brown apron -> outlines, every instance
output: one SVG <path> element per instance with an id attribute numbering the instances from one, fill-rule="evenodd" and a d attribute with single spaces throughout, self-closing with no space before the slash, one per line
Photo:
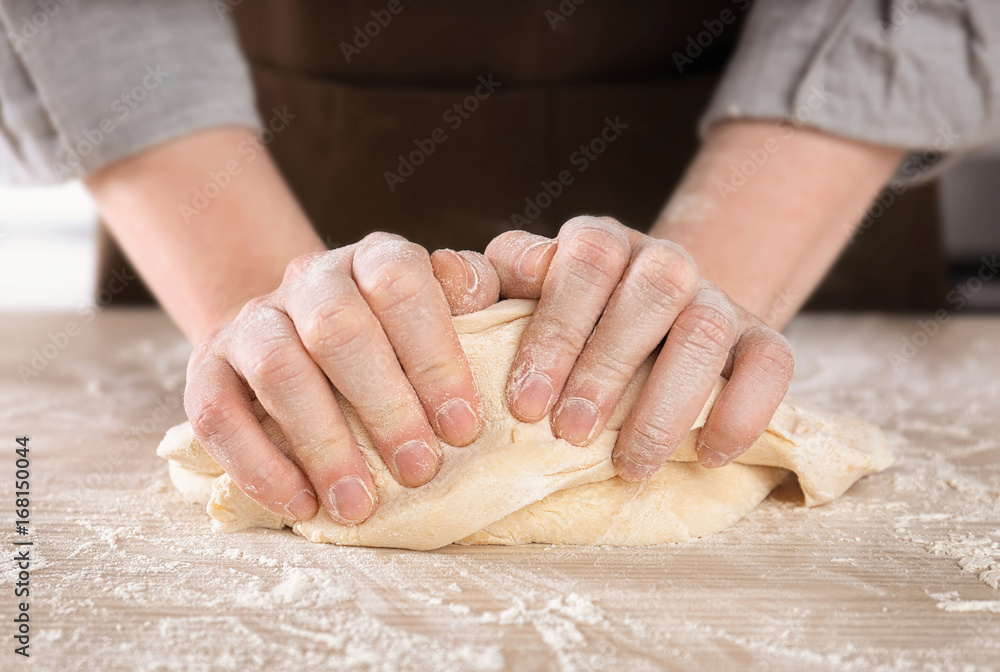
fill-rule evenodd
<path id="1" fill-rule="evenodd" d="M 733 0 L 714 0 L 692 3 L 647 0 L 392 0 L 369 2 L 317 0 L 243 0 L 232 13 L 250 63 L 264 123 L 278 115 L 290 119 L 268 145 L 277 163 L 322 237 L 332 247 L 354 242 L 373 230 L 393 231 L 430 248 L 482 249 L 498 233 L 517 227 L 554 237 L 561 223 L 576 214 L 606 214 L 640 230 L 651 226 L 697 147 L 696 122 L 735 43 L 744 13 Z M 902 200 L 924 199 L 918 209 L 897 205 L 851 247 L 839 270 L 818 295 L 827 305 L 914 308 L 932 305 L 941 277 L 931 270 L 940 261 L 936 222 L 925 196 L 915 191 Z M 918 249 L 894 262 L 900 232 Z"/>

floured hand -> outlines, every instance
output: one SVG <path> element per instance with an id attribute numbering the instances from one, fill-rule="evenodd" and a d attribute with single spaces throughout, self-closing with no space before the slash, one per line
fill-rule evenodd
<path id="1" fill-rule="evenodd" d="M 502 297 L 540 299 L 513 364 L 506 395 L 514 416 L 523 422 L 536 422 L 551 413 L 553 434 L 574 444 L 587 445 L 599 434 L 642 362 L 662 344 L 650 376 L 618 438 L 613 458 L 618 472 L 625 480 L 640 480 L 653 474 L 681 443 L 709 397 L 720 375 L 729 379 L 698 439 L 697 454 L 704 467 L 722 467 L 743 454 L 763 432 L 787 391 L 795 366 L 790 346 L 782 336 L 728 298 L 719 287 L 699 277 L 694 261 L 679 245 L 631 230 L 610 218 L 580 216 L 568 221 L 554 240 L 517 230 L 500 235 L 485 252 L 498 273 Z"/>

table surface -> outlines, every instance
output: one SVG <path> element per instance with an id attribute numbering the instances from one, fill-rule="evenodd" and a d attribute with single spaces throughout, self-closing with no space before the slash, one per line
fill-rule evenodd
<path id="1" fill-rule="evenodd" d="M 730 530 L 691 543 L 629 549 L 544 546 L 485 548 L 450 547 L 431 553 L 314 545 L 286 530 L 215 534 L 203 509 L 179 498 L 154 450 L 166 428 L 184 420 L 181 398 L 188 347 L 160 311 L 108 309 L 97 315 L 8 315 L 0 323 L 0 441 L 4 553 L 14 554 L 14 540 L 32 540 L 30 668 L 42 670 L 516 670 L 702 669 L 817 670 L 996 670 L 1000 662 L 1000 318 L 954 317 L 929 338 L 918 336 L 921 317 L 801 316 L 786 331 L 798 357 L 794 397 L 880 424 L 898 455 L 895 467 L 863 480 L 834 504 L 808 510 L 773 496 Z M 30 437 L 32 515 L 29 536 L 14 535 L 13 488 L 15 435 Z M 15 571 L 7 561 L 0 568 L 3 581 L 0 670 L 20 669 L 25 661 L 12 653 Z M 893 365 L 888 354 L 903 350 L 905 337 L 914 345 L 905 363 Z"/>

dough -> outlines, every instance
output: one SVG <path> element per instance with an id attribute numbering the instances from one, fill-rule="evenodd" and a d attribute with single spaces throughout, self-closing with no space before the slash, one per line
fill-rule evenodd
<path id="1" fill-rule="evenodd" d="M 530 425 L 515 420 L 506 409 L 504 391 L 515 352 L 536 302 L 512 299 L 453 320 L 484 399 L 485 423 L 481 437 L 465 448 L 443 445 L 443 465 L 436 479 L 414 490 L 397 484 L 373 447 L 353 408 L 339 399 L 374 477 L 381 506 L 367 522 L 354 527 L 337 524 L 323 510 L 311 520 L 295 522 L 269 512 L 247 497 L 200 446 L 188 423 L 169 429 L 157 452 L 170 461 L 170 475 L 177 488 L 191 500 L 206 504 L 214 528 L 221 531 L 291 526 L 295 532 L 315 542 L 428 550 L 451 544 L 517 544 L 526 543 L 640 545 L 682 541 L 723 530 L 748 513 L 791 473 L 796 474 L 804 505 L 813 506 L 834 500 L 864 475 L 885 469 L 893 460 L 886 439 L 876 426 L 784 400 L 763 436 L 736 463 L 718 470 L 703 469 L 696 461 L 695 444 L 698 431 L 724 381 L 720 381 L 697 423 L 668 463 L 646 482 L 632 484 L 617 478 L 610 457 L 619 430 L 652 366 L 648 360 L 633 380 L 607 426 L 592 445 L 583 449 L 552 437 L 548 419 Z M 255 401 L 263 427 L 281 449 L 288 448 L 279 428 Z"/>

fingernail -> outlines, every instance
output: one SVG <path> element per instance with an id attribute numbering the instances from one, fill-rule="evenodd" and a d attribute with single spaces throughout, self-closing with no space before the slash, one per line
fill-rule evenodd
<path id="1" fill-rule="evenodd" d="M 333 501 L 338 514 L 342 519 L 350 523 L 357 523 L 363 521 L 370 515 L 373 505 L 373 499 L 363 481 L 355 476 L 347 476 L 335 483 L 330 490 L 330 499 Z"/>
<path id="2" fill-rule="evenodd" d="M 555 245 L 555 241 L 547 240 L 537 242 L 530 246 L 522 253 L 517 265 L 517 272 L 522 279 L 529 281 L 535 280 L 537 276 L 539 263 L 544 255 L 551 246 Z"/>
<path id="3" fill-rule="evenodd" d="M 447 248 L 443 248 L 437 251 L 437 254 L 447 254 L 454 258 L 457 262 L 465 271 L 466 283 L 464 288 L 469 294 L 474 293 L 478 287 L 479 281 L 479 275 L 477 270 L 474 265 L 466 258 L 454 250 Z"/>
<path id="4" fill-rule="evenodd" d="M 468 293 L 472 294 L 477 290 L 479 282 L 479 274 L 474 264 L 462 255 L 456 253 L 466 269 L 466 276 L 467 284 L 466 289 Z"/>
<path id="5" fill-rule="evenodd" d="M 515 403 L 518 414 L 523 418 L 533 421 L 541 419 L 546 413 L 553 391 L 552 384 L 545 375 L 538 373 L 532 373 L 524 378 L 517 393 Z"/>
<path id="6" fill-rule="evenodd" d="M 290 501 L 286 507 L 289 517 L 298 520 L 305 520 L 313 517 L 318 509 L 317 499 L 310 489 L 304 489 Z"/>
<path id="7" fill-rule="evenodd" d="M 436 414 L 436 422 L 440 432 L 448 443 L 458 446 L 464 446 L 474 441 L 478 434 L 479 429 L 477 419 L 469 403 L 459 397 L 450 400 L 441 406 Z"/>
<path id="8" fill-rule="evenodd" d="M 614 460 L 618 475 L 628 481 L 639 481 L 644 479 L 651 475 L 656 469 L 651 466 L 639 464 L 627 456 L 619 455 Z"/>
<path id="9" fill-rule="evenodd" d="M 415 440 L 404 444 L 397 449 L 393 456 L 398 472 L 407 485 L 415 487 L 428 482 L 436 474 L 438 461 L 437 456 L 423 441 Z"/>
<path id="10" fill-rule="evenodd" d="M 600 416 L 600 411 L 594 403 L 584 398 L 573 397 L 567 399 L 561 403 L 553 421 L 554 428 L 558 436 L 575 445 L 584 445 L 591 439 Z"/>
<path id="11" fill-rule="evenodd" d="M 697 447 L 697 451 L 700 463 L 707 468 L 719 468 L 727 465 L 735 458 L 721 453 L 715 450 L 703 443 L 699 443 Z"/>

